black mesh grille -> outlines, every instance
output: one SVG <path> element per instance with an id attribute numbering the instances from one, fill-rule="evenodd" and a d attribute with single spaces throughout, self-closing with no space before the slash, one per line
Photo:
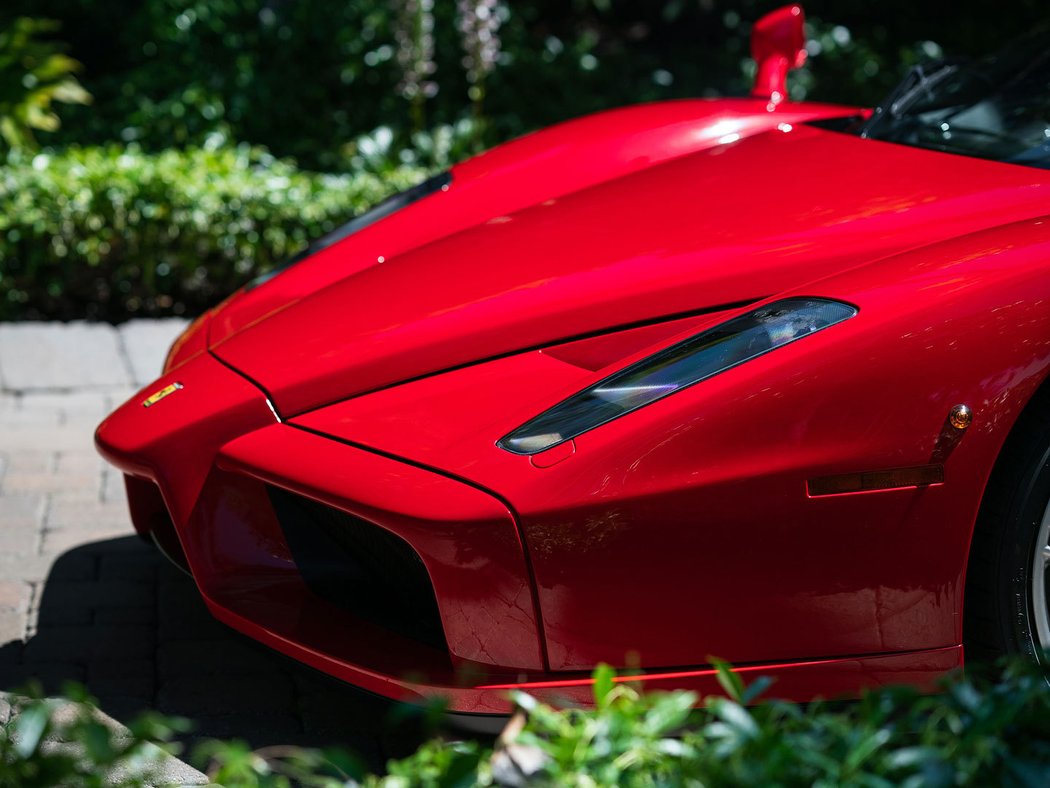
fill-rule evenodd
<path id="1" fill-rule="evenodd" d="M 268 487 L 268 493 L 293 559 L 305 583 L 314 594 L 353 614 L 402 635 L 439 648 L 446 648 L 433 588 L 421 559 L 405 541 L 391 533 L 356 516 L 275 487 Z"/>

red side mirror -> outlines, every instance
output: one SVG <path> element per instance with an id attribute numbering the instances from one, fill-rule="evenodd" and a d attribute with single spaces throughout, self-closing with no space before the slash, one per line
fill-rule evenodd
<path id="1" fill-rule="evenodd" d="M 776 104 L 787 98 L 787 75 L 789 70 L 800 67 L 806 61 L 804 14 L 801 5 L 794 4 L 782 7 L 764 16 L 753 25 L 751 36 L 751 54 L 757 65 L 757 73 L 751 96 L 765 98 Z"/>

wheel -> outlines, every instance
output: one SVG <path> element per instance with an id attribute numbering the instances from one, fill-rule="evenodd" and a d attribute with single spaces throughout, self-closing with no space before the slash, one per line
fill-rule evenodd
<path id="1" fill-rule="evenodd" d="M 978 519 L 970 552 L 964 606 L 964 644 L 968 661 L 989 662 L 1003 655 L 1023 654 L 1041 663 L 1050 659 L 1050 584 L 1048 573 L 1050 569 L 1050 397 L 1041 396 L 1027 409 L 1008 441 L 992 475 Z"/>

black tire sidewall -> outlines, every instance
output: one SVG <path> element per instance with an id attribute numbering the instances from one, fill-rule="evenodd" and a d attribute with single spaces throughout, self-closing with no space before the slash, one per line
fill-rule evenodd
<path id="1" fill-rule="evenodd" d="M 1022 474 L 1016 485 L 1009 515 L 1004 525 L 998 562 L 1001 594 L 1000 619 L 1004 629 L 1003 634 L 1007 651 L 1023 654 L 1039 662 L 1043 657 L 1039 648 L 1032 591 L 1032 574 L 1035 551 L 1043 546 L 1036 546 L 1036 539 L 1050 499 L 1050 435 L 1043 435 L 1031 453 L 1026 464 L 1028 471 Z"/>

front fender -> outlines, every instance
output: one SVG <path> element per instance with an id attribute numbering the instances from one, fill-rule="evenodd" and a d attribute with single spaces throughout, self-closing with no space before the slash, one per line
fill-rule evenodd
<path id="1" fill-rule="evenodd" d="M 1009 429 L 1050 368 L 1050 277 L 1050 224 L 1034 220 L 976 234 L 873 263 L 786 294 L 839 298 L 860 306 L 858 317 L 701 383 L 583 435 L 551 463 L 509 455 L 493 443 L 520 423 L 524 393 L 580 385 L 579 368 L 528 353 L 420 380 L 323 409 L 298 419 L 315 429 L 439 468 L 497 493 L 515 509 L 530 556 L 552 670 L 585 669 L 600 661 L 651 667 L 697 664 L 713 653 L 736 663 L 901 652 L 956 646 L 961 642 L 962 583 L 971 532 L 986 481 Z M 940 465 L 944 482 L 834 495 L 811 494 L 814 479 Z M 973 408 L 974 425 L 963 435 L 945 429 L 948 411 L 961 402 Z"/>

